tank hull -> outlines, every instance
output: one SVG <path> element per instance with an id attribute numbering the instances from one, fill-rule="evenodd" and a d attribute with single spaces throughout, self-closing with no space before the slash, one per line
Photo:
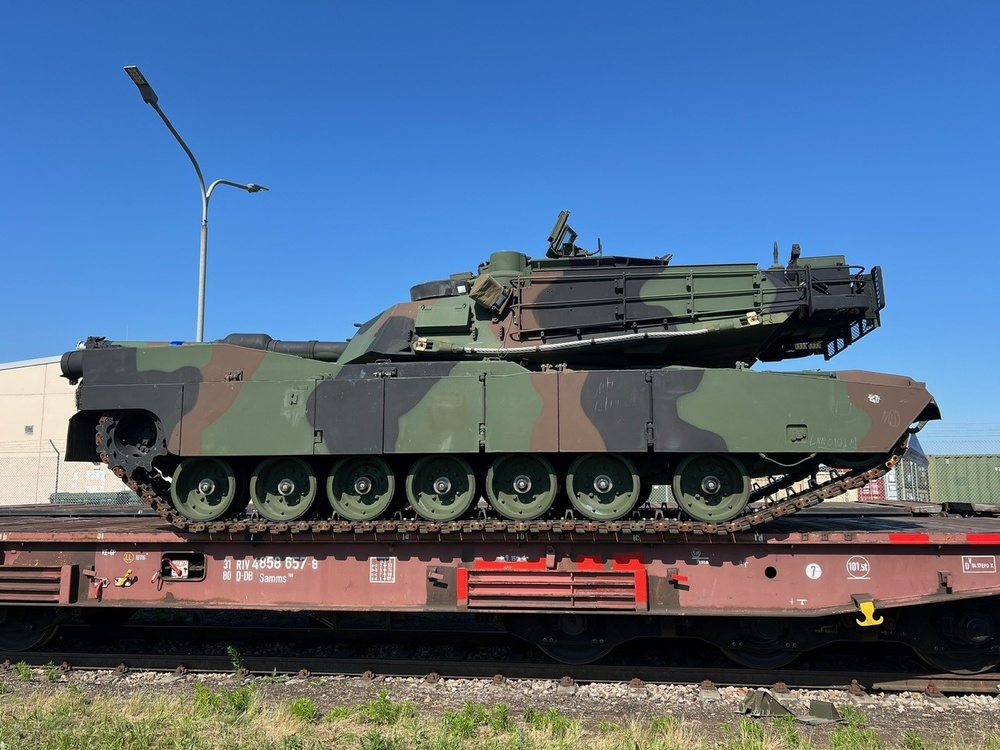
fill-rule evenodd
<path id="1" fill-rule="evenodd" d="M 78 424 L 107 411 L 142 409 L 156 416 L 167 452 L 179 456 L 329 455 L 607 451 L 637 453 L 876 453 L 889 451 L 912 422 L 935 417 L 937 407 L 924 385 L 907 377 L 862 371 L 777 373 L 746 370 L 669 367 L 649 370 L 573 370 L 557 367 L 538 372 L 505 361 L 401 363 L 337 366 L 233 346 L 208 344 L 167 347 L 149 346 L 94 350 L 79 395 Z M 92 442 L 73 440 L 75 460 L 93 460 Z"/>
<path id="2" fill-rule="evenodd" d="M 613 520 L 637 511 L 652 484 L 674 484 L 675 494 L 685 494 L 677 476 L 682 466 L 694 498 L 686 513 L 707 522 L 727 521 L 741 513 L 752 496 L 741 488 L 754 478 L 791 474 L 805 478 L 822 463 L 865 468 L 892 453 L 914 423 L 938 417 L 936 405 L 923 384 L 906 377 L 859 371 L 778 373 L 682 367 L 576 370 L 563 366 L 535 370 L 504 360 L 401 362 L 341 365 L 229 344 L 121 345 L 105 343 L 79 352 L 75 367 L 84 379 L 78 390 L 79 412 L 71 420 L 67 460 L 102 460 L 133 482 L 138 474 L 175 479 L 185 460 L 219 459 L 187 470 L 233 485 L 226 514 L 246 506 L 246 489 L 259 507 L 254 488 L 273 474 L 276 490 L 309 483 L 309 517 L 334 510 L 352 519 L 351 510 L 337 503 L 336 494 L 371 494 L 373 484 L 384 484 L 377 511 L 369 504 L 357 520 L 374 520 L 396 510 L 404 497 L 420 518 L 451 521 L 475 512 L 471 503 L 484 494 L 507 519 L 530 519 L 574 509 L 593 520 Z M 352 476 L 350 487 L 337 489 L 333 475 L 337 466 Z M 495 497 L 514 491 L 514 511 Z M 197 494 L 200 479 L 188 488 Z M 511 482 L 528 489 L 511 491 Z"/>

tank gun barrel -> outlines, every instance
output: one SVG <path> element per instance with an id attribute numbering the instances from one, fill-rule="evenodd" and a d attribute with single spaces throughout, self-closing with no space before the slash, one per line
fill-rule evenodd
<path id="1" fill-rule="evenodd" d="M 220 343 L 277 353 L 291 355 L 323 362 L 336 363 L 347 346 L 347 341 L 286 341 L 276 340 L 266 334 L 231 334 L 215 343 Z M 135 347 L 141 345 L 134 342 L 117 342 L 109 341 L 102 337 L 91 337 L 85 342 L 81 342 L 76 349 L 63 354 L 60 362 L 62 375 L 75 385 L 83 376 L 85 367 L 85 350 L 96 349 Z"/>
<path id="2" fill-rule="evenodd" d="M 347 346 L 347 342 L 339 341 L 320 341 L 316 340 L 302 341 L 288 341 L 276 340 L 266 334 L 231 334 L 220 341 L 222 343 L 283 354 L 287 354 L 325 362 L 336 362 Z"/>

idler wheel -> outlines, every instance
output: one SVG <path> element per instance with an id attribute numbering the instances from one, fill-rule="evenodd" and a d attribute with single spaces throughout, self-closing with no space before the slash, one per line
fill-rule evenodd
<path id="1" fill-rule="evenodd" d="M 406 492 L 409 503 L 421 517 L 428 520 L 442 522 L 454 520 L 460 517 L 468 510 L 476 496 L 476 483 L 475 476 L 468 462 L 461 457 L 448 455 L 427 455 L 415 462 L 406 478 Z"/>
<path id="2" fill-rule="evenodd" d="M 635 506 L 640 494 L 640 479 L 633 463 L 627 457 L 617 454 L 592 453 L 577 457 L 570 466 L 567 476 L 567 489 L 571 503 L 586 518 L 599 521 L 615 520 L 628 514 Z"/>
<path id="3" fill-rule="evenodd" d="M 291 457 L 269 458 L 258 464 L 251 477 L 250 490 L 251 500 L 254 507 L 263 518 L 273 521 L 293 521 L 302 518 L 311 508 L 317 493 L 317 478 L 311 467 L 302 459 Z"/>
<path id="4" fill-rule="evenodd" d="M 197 521 L 210 521 L 219 519 L 231 511 L 237 492 L 237 478 L 230 464 L 223 459 L 208 457 L 193 457 L 182 460 L 173 473 L 170 492 L 175 507 L 186 518 Z"/>
<path id="5" fill-rule="evenodd" d="M 486 479 L 486 492 L 490 502 L 500 515 L 511 520 L 525 520 L 537 518 L 543 515 L 551 508 L 559 489 L 557 477 L 551 463 L 543 457 L 527 454 L 509 454 L 496 459 L 489 468 Z"/>
<path id="6" fill-rule="evenodd" d="M 750 482 L 746 469 L 738 459 L 725 455 L 695 454 L 682 459 L 675 472 L 672 485 L 674 499 L 687 514 L 696 520 L 708 522 L 725 522 L 741 514 L 746 506 L 750 496 Z"/>
<path id="7" fill-rule="evenodd" d="M 129 475 L 138 467 L 151 472 L 155 458 L 167 454 L 161 423 L 150 413 L 140 410 L 129 411 L 115 412 L 102 418 L 98 425 L 99 436 L 98 441 L 102 451 L 107 453 L 109 466 L 122 466 Z"/>
<path id="8" fill-rule="evenodd" d="M 327 496 L 334 510 L 344 519 L 355 521 L 365 521 L 377 518 L 389 508 L 395 492 L 395 480 L 391 469 L 386 461 L 377 456 L 345 458 L 335 463 L 327 476 L 326 485 Z"/>

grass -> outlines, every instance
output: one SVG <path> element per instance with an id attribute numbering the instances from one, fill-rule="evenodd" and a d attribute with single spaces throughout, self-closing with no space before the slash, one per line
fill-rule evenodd
<path id="1" fill-rule="evenodd" d="M 1000 735 L 987 735 L 973 744 L 959 739 L 935 744 L 912 729 L 889 739 L 880 737 L 861 710 L 849 705 L 841 708 L 845 723 L 821 731 L 799 725 L 789 717 L 760 721 L 742 718 L 723 726 L 711 742 L 704 737 L 701 725 L 664 715 L 641 721 L 624 717 L 614 721 L 580 721 L 553 708 L 516 711 L 504 703 L 484 704 L 468 701 L 461 708 L 421 714 L 410 700 L 394 700 L 386 690 L 364 702 L 346 706 L 321 707 L 310 697 L 300 697 L 283 701 L 267 700 L 260 680 L 233 687 L 213 687 L 201 682 L 172 694 L 138 690 L 132 696 L 90 698 L 77 685 L 55 685 L 45 690 L 18 690 L 0 682 L 0 749 L 76 750 L 325 750 L 329 748 L 364 750 L 822 750 L 958 750 L 963 747 L 1000 750 Z"/>
<path id="2" fill-rule="evenodd" d="M 830 746 L 836 750 L 884 750 L 885 746 L 874 730 L 868 727 L 868 719 L 862 711 L 851 705 L 846 705 L 839 709 L 845 723 L 835 727 L 830 736 Z"/>
<path id="3" fill-rule="evenodd" d="M 242 674 L 244 667 L 242 657 L 238 650 L 230 644 L 226 648 L 234 674 Z"/>

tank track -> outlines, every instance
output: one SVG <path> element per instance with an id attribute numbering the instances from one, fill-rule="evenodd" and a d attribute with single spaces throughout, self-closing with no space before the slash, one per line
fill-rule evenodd
<path id="1" fill-rule="evenodd" d="M 291 522 L 276 522 L 250 516 L 205 522 L 188 519 L 176 511 L 171 500 L 169 482 L 157 472 L 136 467 L 129 475 L 122 466 L 110 466 L 110 456 L 103 448 L 105 431 L 100 428 L 112 418 L 105 414 L 97 431 L 97 447 L 101 460 L 148 505 L 175 528 L 192 533 L 242 533 L 265 534 L 303 533 L 341 535 L 400 533 L 404 534 L 431 535 L 470 533 L 585 533 L 590 534 L 633 533 L 725 535 L 746 531 L 861 487 L 885 474 L 899 463 L 906 449 L 910 433 L 906 433 L 878 465 L 872 468 L 848 470 L 821 484 L 814 484 L 798 492 L 788 492 L 795 484 L 812 476 L 813 472 L 808 470 L 787 474 L 752 490 L 746 514 L 730 521 L 719 523 L 665 517 L 661 511 L 646 509 L 654 517 L 605 521 L 571 518 L 518 521 L 483 517 L 444 522 L 397 518 L 355 522 L 337 519 L 307 519 Z"/>

